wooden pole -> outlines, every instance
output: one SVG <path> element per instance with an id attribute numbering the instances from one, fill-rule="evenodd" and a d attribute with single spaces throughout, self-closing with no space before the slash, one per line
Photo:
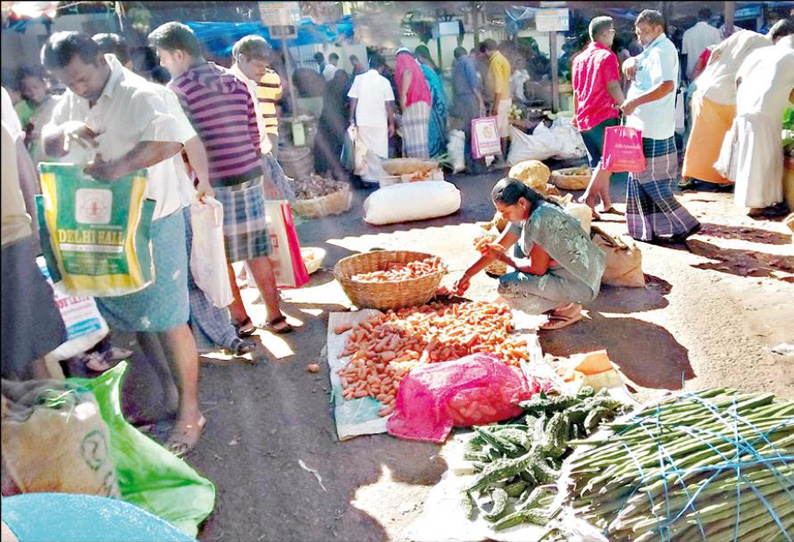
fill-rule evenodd
<path id="1" fill-rule="evenodd" d="M 735 7 L 735 1 L 725 1 L 725 34 L 723 38 L 729 37 L 733 32 L 734 21 Z"/>
<path id="2" fill-rule="evenodd" d="M 437 46 L 438 62 L 438 66 L 439 70 L 443 70 L 442 57 L 441 36 L 439 32 L 439 36 L 437 38 Z"/>
<path id="3" fill-rule="evenodd" d="M 290 56 L 286 38 L 285 35 L 287 29 L 282 27 L 282 34 L 281 38 L 282 44 L 282 50 L 284 55 L 285 65 L 285 69 L 288 79 L 288 85 L 290 97 L 290 101 L 292 106 L 292 114 L 293 118 L 297 117 L 299 113 L 298 103 L 296 98 L 294 80 L 294 70 L 292 70 Z"/>
<path id="4" fill-rule="evenodd" d="M 559 78 L 558 67 L 557 44 L 557 31 L 549 32 L 550 55 L 552 78 L 552 110 L 555 114 L 559 109 L 560 102 L 559 91 Z"/>

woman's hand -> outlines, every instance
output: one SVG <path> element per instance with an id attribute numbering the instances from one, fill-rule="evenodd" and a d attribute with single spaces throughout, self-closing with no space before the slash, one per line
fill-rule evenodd
<path id="1" fill-rule="evenodd" d="M 507 248 L 498 243 L 487 243 L 482 246 L 480 250 L 483 255 L 491 257 L 495 259 L 500 259 L 504 254 Z"/>
<path id="2" fill-rule="evenodd" d="M 465 273 L 456 283 L 453 287 L 452 292 L 457 296 L 461 296 L 467 291 L 470 286 L 470 278 Z"/>

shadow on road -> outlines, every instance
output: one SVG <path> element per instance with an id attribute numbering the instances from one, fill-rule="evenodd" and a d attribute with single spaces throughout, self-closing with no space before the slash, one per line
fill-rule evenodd
<path id="1" fill-rule="evenodd" d="M 735 226 L 719 224 L 706 223 L 702 223 L 702 229 L 699 235 L 705 235 L 727 239 L 736 239 L 750 242 L 777 245 L 786 245 L 791 243 L 791 235 L 762 229 L 744 226 Z"/>
<path id="2" fill-rule="evenodd" d="M 606 349 L 611 360 L 616 363 L 630 380 L 640 386 L 649 388 L 674 390 L 681 389 L 684 381 L 693 378 L 695 374 L 690 364 L 688 351 L 663 327 L 634 318 L 620 317 L 605 317 L 597 311 L 590 311 L 590 319 L 561 330 L 540 334 L 540 342 L 544 352 L 556 356 L 567 357 L 576 354 Z"/>
<path id="3" fill-rule="evenodd" d="M 655 310 L 667 307 L 669 303 L 665 297 L 671 292 L 672 288 L 670 283 L 660 278 L 645 274 L 646 282 L 646 288 L 627 288 L 602 285 L 600 294 L 595 301 L 589 304 L 586 308 L 603 313 L 618 313 L 625 314 Z"/>
<path id="4" fill-rule="evenodd" d="M 713 270 L 729 274 L 748 277 L 766 277 L 791 282 L 791 278 L 777 276 L 773 272 L 780 271 L 787 273 L 794 273 L 794 257 L 720 247 L 701 240 L 692 240 L 687 243 L 692 253 L 714 261 L 693 266 L 694 268 Z"/>

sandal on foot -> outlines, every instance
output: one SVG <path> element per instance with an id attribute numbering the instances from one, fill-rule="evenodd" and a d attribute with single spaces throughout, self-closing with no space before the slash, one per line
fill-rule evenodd
<path id="1" fill-rule="evenodd" d="M 610 208 L 601 211 L 602 214 L 613 214 L 619 216 L 625 216 L 625 213 L 617 209 L 613 206 L 608 207 Z"/>
<path id="2" fill-rule="evenodd" d="M 254 340 L 250 338 L 242 338 L 236 337 L 232 342 L 228 350 L 235 355 L 240 356 L 245 355 L 254 351 L 258 348 L 258 343 Z"/>
<path id="3" fill-rule="evenodd" d="M 246 317 L 244 321 L 239 323 L 231 322 L 234 328 L 238 337 L 242 338 L 249 337 L 256 331 L 256 328 L 251 321 L 250 317 Z"/>
<path id="4" fill-rule="evenodd" d="M 286 321 L 286 317 L 282 315 L 271 321 L 269 321 L 265 327 L 265 329 L 278 334 L 286 334 L 292 332 L 295 328 Z"/>
<path id="5" fill-rule="evenodd" d="M 103 373 L 114 367 L 117 363 L 113 363 L 105 353 L 95 352 L 91 352 L 83 357 L 84 366 L 90 371 L 98 373 Z"/>
<path id="6" fill-rule="evenodd" d="M 583 318 L 581 313 L 574 316 L 566 317 L 554 315 L 550 315 L 547 323 L 541 325 L 539 329 L 544 331 L 557 330 L 564 328 L 582 320 Z"/>
<path id="7" fill-rule="evenodd" d="M 191 424 L 183 422 L 176 422 L 166 442 L 165 447 L 178 457 L 182 457 L 195 448 L 203 433 L 206 423 L 206 418 L 201 414 L 199 420 L 196 424 Z"/>

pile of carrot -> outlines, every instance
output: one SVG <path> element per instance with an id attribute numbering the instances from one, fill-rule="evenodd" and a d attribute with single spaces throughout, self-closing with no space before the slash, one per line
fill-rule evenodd
<path id="1" fill-rule="evenodd" d="M 352 329 L 341 356 L 352 356 L 350 362 L 338 371 L 342 383 L 344 399 L 350 399 L 370 396 L 384 404 L 379 413 L 383 417 L 392 413 L 400 381 L 417 365 L 455 360 L 479 352 L 497 354 L 507 365 L 518 366 L 521 360 L 528 360 L 528 352 L 523 339 L 509 335 L 513 328 L 511 311 L 507 305 L 478 302 L 466 302 L 451 304 L 434 303 L 420 307 L 389 311 L 355 326 L 343 326 L 334 330 L 338 335 Z"/>
<path id="2" fill-rule="evenodd" d="M 389 263 L 385 270 L 381 270 L 356 274 L 351 279 L 362 282 L 395 282 L 410 279 L 418 278 L 444 270 L 443 264 L 440 258 L 436 257 L 431 257 L 405 264 L 399 263 Z"/>

